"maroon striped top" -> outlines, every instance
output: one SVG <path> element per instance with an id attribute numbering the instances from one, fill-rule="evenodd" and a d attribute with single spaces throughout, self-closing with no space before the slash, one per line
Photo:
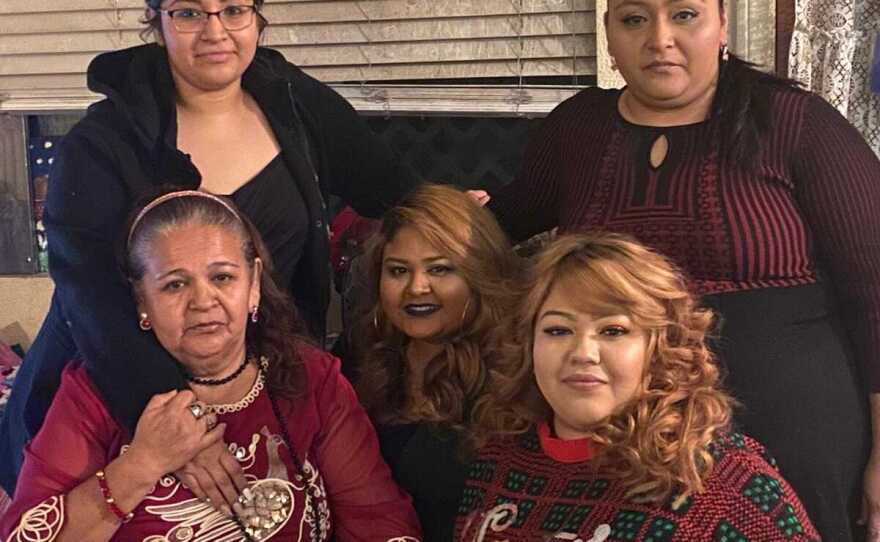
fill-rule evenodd
<path id="1" fill-rule="evenodd" d="M 815 283 L 826 274 L 839 293 L 859 359 L 869 366 L 873 390 L 880 391 L 880 162 L 855 129 L 831 105 L 811 93 L 783 87 L 773 92 L 772 130 L 763 141 L 754 169 L 740 168 L 719 157 L 719 121 L 713 120 L 677 127 L 648 127 L 631 124 L 622 118 L 616 106 L 621 91 L 590 88 L 562 103 L 551 113 L 531 139 L 520 177 L 493 198 L 489 205 L 515 241 L 558 226 L 564 231 L 597 229 L 628 233 L 674 259 L 688 274 L 697 293 L 706 294 Z M 664 162 L 655 170 L 649 163 L 650 148 L 658 136 L 666 135 L 670 146 Z"/>

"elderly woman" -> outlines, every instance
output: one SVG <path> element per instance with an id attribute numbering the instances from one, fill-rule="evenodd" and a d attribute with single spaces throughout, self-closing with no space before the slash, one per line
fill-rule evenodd
<path id="1" fill-rule="evenodd" d="M 153 335 L 176 361 L 176 368 L 192 389 L 153 395 L 132 434 L 114 419 L 85 366 L 76 363 L 67 367 L 43 428 L 27 448 L 22 476 L 11 506 L 0 524 L 0 538 L 11 541 L 210 540 L 416 540 L 420 529 L 408 498 L 397 488 L 380 456 L 375 433 L 349 384 L 339 373 L 339 361 L 306 343 L 298 334 L 292 306 L 271 279 L 268 255 L 254 226 L 227 200 L 197 191 L 176 191 L 157 197 L 137 213 L 129 231 L 124 266 L 133 287 L 141 333 Z M 168 475 L 223 438 L 232 454 L 216 458 L 229 477 L 242 470 L 234 505 L 197 499 L 192 488 L 197 479 L 180 480 Z"/>
<path id="2" fill-rule="evenodd" d="M 229 196 L 260 232 L 274 260 L 277 283 L 291 294 L 313 336 L 322 337 L 330 290 L 326 199 L 336 195 L 363 215 L 377 217 L 409 190 L 414 182 L 342 97 L 285 60 L 278 51 L 256 46 L 268 22 L 262 15 L 263 0 L 146 0 L 146 30 L 159 42 L 96 56 L 88 71 L 89 88 L 108 97 L 90 108 L 86 116 L 65 136 L 52 175 L 45 220 L 49 238 L 49 261 L 56 292 L 48 316 L 23 365 L 0 432 L 0 483 L 12 494 L 22 459 L 22 448 L 37 433 L 58 385 L 64 363 L 78 354 L 86 360 L 92 379 L 114 417 L 132 431 L 150 396 L 185 386 L 170 356 L 151 335 L 139 334 L 134 306 L 114 266 L 113 247 L 133 204 L 155 187 L 167 183 Z"/>
<path id="3" fill-rule="evenodd" d="M 367 313 L 357 340 L 358 394 L 377 427 L 382 454 L 391 468 L 395 479 L 413 498 L 427 541 L 450 541 L 466 471 L 465 460 L 470 447 L 461 438 L 463 429 L 470 423 L 471 406 L 485 391 L 489 333 L 512 307 L 511 285 L 520 267 L 506 239 L 491 214 L 470 197 L 450 187 L 424 186 L 385 215 L 368 257 Z"/>
<path id="4" fill-rule="evenodd" d="M 731 399 L 718 388 L 719 370 L 704 340 L 713 320 L 712 311 L 697 308 L 680 273 L 665 258 L 626 238 L 617 235 L 571 236 L 559 237 L 538 257 L 524 286 L 512 336 L 523 339 L 510 345 L 512 354 L 491 367 L 491 387 L 476 409 L 476 434 L 489 437 L 471 468 L 456 527 L 456 541 L 608 540 L 690 542 L 716 540 L 802 541 L 819 539 L 795 493 L 772 464 L 761 445 L 747 436 L 730 431 Z"/>
<path id="5" fill-rule="evenodd" d="M 872 540 L 880 542 L 880 430 L 872 458 L 866 388 L 880 393 L 880 161 L 856 130 L 828 103 L 727 53 L 727 21 L 722 0 L 609 0 L 606 16 L 608 48 L 627 86 L 619 90 L 587 89 L 561 104 L 545 121 L 529 146 L 520 177 L 489 203 L 514 241 L 557 226 L 563 231 L 611 231 L 628 234 L 667 255 L 689 275 L 693 286 L 723 317 L 719 356 L 727 371 L 729 391 L 746 406 L 737 416 L 744 429 L 766 444 L 777 457 L 825 539 L 850 540 L 862 531 L 855 524 L 863 494 L 876 527 Z M 875 427 L 880 423 L 880 395 L 874 394 Z"/>

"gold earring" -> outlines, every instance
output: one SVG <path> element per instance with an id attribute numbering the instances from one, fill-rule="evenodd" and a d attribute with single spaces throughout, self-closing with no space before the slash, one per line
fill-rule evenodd
<path id="1" fill-rule="evenodd" d="M 148 313 L 140 313 L 139 317 L 139 323 L 138 321 L 139 328 L 143 331 L 148 331 L 152 329 L 152 324 L 147 314 Z"/>

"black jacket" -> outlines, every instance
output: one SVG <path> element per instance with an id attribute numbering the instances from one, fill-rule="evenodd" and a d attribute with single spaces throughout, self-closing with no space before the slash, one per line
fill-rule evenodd
<path id="1" fill-rule="evenodd" d="M 139 331 L 130 290 L 117 268 L 114 251 L 133 203 L 156 186 L 169 183 L 192 189 L 200 185 L 200 174 L 187 156 L 177 149 L 173 82 L 164 49 L 154 44 L 99 55 L 88 68 L 88 87 L 108 98 L 95 104 L 63 140 L 51 177 L 45 219 L 49 243 L 49 267 L 56 289 L 49 315 L 24 363 L 4 418 L 0 448 L 0 479 L 6 486 L 21 462 L 21 446 L 38 431 L 59 382 L 62 365 L 77 356 L 85 359 L 90 375 L 115 416 L 132 430 L 151 395 L 185 385 L 172 359 L 151 334 Z M 285 162 L 305 201 L 311 226 L 293 283 L 287 286 L 303 316 L 315 331 L 322 332 L 330 291 L 328 220 L 325 198 L 334 193 L 364 216 L 377 216 L 409 191 L 414 183 L 387 148 L 373 136 L 350 105 L 330 88 L 307 75 L 272 49 L 259 48 L 254 61 L 243 76 L 243 86 L 261 106 L 281 147 Z"/>

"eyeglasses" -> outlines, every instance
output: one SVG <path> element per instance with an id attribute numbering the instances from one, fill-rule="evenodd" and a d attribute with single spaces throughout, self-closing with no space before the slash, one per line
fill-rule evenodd
<path id="1" fill-rule="evenodd" d="M 254 5 L 230 5 L 221 10 L 211 12 L 193 8 L 187 8 L 158 11 L 167 13 L 177 31 L 183 33 L 191 33 L 200 32 L 205 26 L 211 16 L 217 16 L 225 30 L 230 31 L 242 30 L 250 26 L 253 22 L 256 9 Z"/>

